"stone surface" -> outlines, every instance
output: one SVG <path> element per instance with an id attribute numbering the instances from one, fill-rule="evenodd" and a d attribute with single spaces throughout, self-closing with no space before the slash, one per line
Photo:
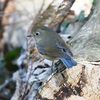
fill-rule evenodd
<path id="1" fill-rule="evenodd" d="M 96 61 L 100 60 L 100 37 L 99 39 L 100 35 L 100 10 L 98 8 L 100 7 L 100 3 L 96 4 L 98 3 L 95 3 L 93 13 L 89 19 L 80 30 L 77 34 L 72 40 L 71 42 L 73 49 L 74 54 L 76 55 L 76 59 L 79 61 L 81 60 L 92 61 Z M 97 2 L 100 2 L 100 1 L 97 0 Z"/>

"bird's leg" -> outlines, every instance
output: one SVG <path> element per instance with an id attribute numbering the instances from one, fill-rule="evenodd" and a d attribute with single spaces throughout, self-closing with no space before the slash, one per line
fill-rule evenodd
<path id="1" fill-rule="evenodd" d="M 52 61 L 52 64 L 51 69 L 53 73 L 54 71 L 55 64 L 54 66 L 54 61 Z"/>
<path id="2" fill-rule="evenodd" d="M 60 73 L 66 69 L 66 68 L 60 60 L 58 60 L 55 64 L 55 68 L 58 74 L 59 73 Z"/>
<path id="3" fill-rule="evenodd" d="M 64 64 L 59 61 L 56 62 L 52 61 L 51 71 L 57 73 L 55 72 L 59 73 L 66 69 L 67 68 L 63 65 Z"/>
<path id="4" fill-rule="evenodd" d="M 59 72 L 58 71 L 58 66 L 55 65 L 55 61 L 52 61 L 52 64 L 51 69 L 53 73 Z"/>
<path id="5" fill-rule="evenodd" d="M 51 69 L 52 73 L 54 71 L 53 67 L 54 63 L 54 61 L 52 61 Z"/>

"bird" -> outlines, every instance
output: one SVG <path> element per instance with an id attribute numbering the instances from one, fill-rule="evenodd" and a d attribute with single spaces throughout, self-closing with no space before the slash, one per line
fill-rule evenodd
<path id="1" fill-rule="evenodd" d="M 30 35 L 27 36 L 29 37 L 33 37 L 35 41 L 37 49 L 41 56 L 46 59 L 53 61 L 59 59 L 60 59 L 67 68 L 72 68 L 72 67 L 77 65 L 77 63 L 74 59 L 73 61 L 73 57 L 72 59 L 73 55 L 70 49 L 67 44 L 60 36 L 61 35 L 58 35 L 55 31 L 50 28 L 46 26 L 34 26 L 36 27 L 32 27 L 30 31 Z"/>

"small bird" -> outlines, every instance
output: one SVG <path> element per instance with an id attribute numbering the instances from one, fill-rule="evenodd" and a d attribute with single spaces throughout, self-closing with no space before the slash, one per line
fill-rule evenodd
<path id="1" fill-rule="evenodd" d="M 36 44 L 36 48 L 37 46 L 38 51 L 42 57 L 46 58 L 46 59 L 54 61 L 55 60 L 60 59 L 67 68 L 70 68 L 78 64 L 77 63 L 77 62 L 73 60 L 72 56 L 73 56 L 72 52 L 71 51 L 67 45 L 67 43 L 54 31 L 48 27 L 44 26 L 36 26 L 38 27 L 33 27 L 30 31 L 30 35 L 28 35 L 34 37 Z"/>

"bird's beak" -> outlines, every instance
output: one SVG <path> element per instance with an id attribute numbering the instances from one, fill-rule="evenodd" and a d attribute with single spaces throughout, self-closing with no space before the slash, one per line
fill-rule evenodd
<path id="1" fill-rule="evenodd" d="M 32 37 L 32 34 L 28 34 L 27 37 Z"/>

